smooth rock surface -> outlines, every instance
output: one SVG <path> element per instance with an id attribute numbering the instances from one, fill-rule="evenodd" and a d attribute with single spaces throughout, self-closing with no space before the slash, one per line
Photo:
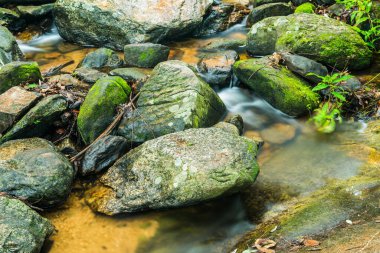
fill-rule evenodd
<path id="1" fill-rule="evenodd" d="M 163 45 L 150 43 L 144 43 L 140 44 L 132 44 L 124 46 L 124 58 L 126 65 L 144 68 L 153 68 L 159 63 L 167 60 L 169 55 L 170 49 L 169 47 Z"/>
<path id="2" fill-rule="evenodd" d="M 30 208 L 20 200 L 12 199 L 4 196 L 0 196 L 0 250 L 5 253 L 12 252 L 35 253 L 40 252 L 44 242 L 54 231 L 54 226 L 46 219 L 42 217 L 36 212 Z"/>
<path id="3" fill-rule="evenodd" d="M 87 192 L 86 200 L 94 210 L 110 215 L 147 210 L 185 206 L 235 193 L 245 188 L 254 182 L 259 170 L 256 160 L 257 150 L 257 143 L 247 139 L 218 128 L 208 128 L 204 129 L 191 129 L 181 132 L 171 134 L 149 141 L 134 149 L 118 160 L 100 179 L 101 184 Z"/>
<path id="4" fill-rule="evenodd" d="M 107 74 L 99 71 L 95 69 L 84 67 L 80 67 L 82 68 L 78 68 L 73 72 L 73 76 L 77 77 L 78 79 L 83 81 L 89 84 L 93 84 L 97 82 L 99 79 L 104 78 L 108 76 Z"/>
<path id="5" fill-rule="evenodd" d="M 83 60 L 78 66 L 78 68 L 83 68 L 104 69 L 112 69 L 120 67 L 124 64 L 122 60 L 116 52 L 110 49 L 106 48 L 100 48 L 86 55 L 86 56 Z"/>
<path id="6" fill-rule="evenodd" d="M 143 86 L 137 104 L 137 109 L 131 112 L 124 118 L 119 127 L 118 134 L 125 137 L 131 142 L 140 143 L 167 134 L 184 130 L 190 128 L 210 127 L 219 121 L 223 116 L 225 112 L 225 106 L 217 94 L 212 90 L 210 86 L 197 76 L 194 72 L 186 63 L 179 61 L 168 61 L 158 64 L 153 71 L 151 76 Z"/>
<path id="7" fill-rule="evenodd" d="M 0 44 L 0 67 L 4 65 L 13 61 L 18 61 L 23 60 L 24 57 L 15 39 L 12 34 L 6 27 L 0 26 L 0 39 L 1 37 Z"/>
<path id="8" fill-rule="evenodd" d="M 273 17 L 267 18 L 253 25 L 248 35 L 247 42 L 247 51 L 254 55 L 268 55 L 277 52 L 289 52 L 310 58 L 327 66 L 334 66 L 339 69 L 348 68 L 352 70 L 364 69 L 370 65 L 372 58 L 372 53 L 368 48 L 360 35 L 349 26 L 339 21 L 326 17 L 318 15 L 301 13 L 303 14 L 294 14 L 284 17 Z"/>
<path id="9" fill-rule="evenodd" d="M 113 1 L 109 0 L 81 0 L 77 1 L 67 0 L 58 0 L 55 9 L 55 21 L 61 36 L 67 40 L 82 44 L 102 46 L 118 49 L 122 49 L 126 44 L 148 42 L 156 43 L 176 38 L 191 33 L 202 21 L 207 10 L 212 4 L 213 0 L 120 0 Z"/>
<path id="10" fill-rule="evenodd" d="M 254 8 L 252 10 L 248 17 L 247 22 L 247 27 L 251 27 L 254 24 L 268 17 L 279 16 L 286 16 L 291 14 L 294 12 L 291 5 L 286 3 L 271 3 L 267 4 L 264 4 Z"/>
<path id="11" fill-rule="evenodd" d="M 33 106 L 37 101 L 41 95 L 35 92 L 30 92 L 23 89 L 19 87 L 13 87 L 1 95 L 0 96 L 0 136 L 6 130 L 13 125 L 13 123 L 17 120 Z"/>
<path id="12" fill-rule="evenodd" d="M 48 207 L 55 206 L 64 202 L 69 195 L 74 177 L 74 170 L 66 157 L 59 153 L 52 143 L 40 138 L 33 138 L 29 139 L 23 139 L 6 142 L 0 146 L 0 192 L 4 192 L 9 195 L 24 199 L 35 206 L 42 207 Z"/>

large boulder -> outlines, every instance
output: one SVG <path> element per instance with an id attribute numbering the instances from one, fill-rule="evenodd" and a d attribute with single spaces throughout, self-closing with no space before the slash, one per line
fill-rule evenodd
<path id="1" fill-rule="evenodd" d="M 54 123 L 68 108 L 66 99 L 60 95 L 53 95 L 44 98 L 35 106 L 31 109 L 8 131 L 5 134 L 0 140 L 0 144 L 10 140 L 33 137 L 43 137 L 51 128 Z"/>
<path id="2" fill-rule="evenodd" d="M 300 116 L 305 114 L 314 108 L 318 105 L 318 95 L 313 92 L 306 81 L 298 77 L 290 71 L 285 66 L 273 66 L 274 63 L 267 57 L 264 58 L 239 61 L 234 65 L 234 72 L 238 79 L 250 88 L 254 93 L 254 94 L 263 98 L 274 107 L 291 116 Z"/>
<path id="3" fill-rule="evenodd" d="M 54 226 L 46 219 L 41 216 L 21 201 L 16 199 L 12 199 L 4 196 L 0 196 L 0 251 L 5 253 L 12 252 L 35 253 L 40 252 L 44 242 L 54 231 Z"/>
<path id="4" fill-rule="evenodd" d="M 60 154 L 53 144 L 43 139 L 35 138 L 23 139 L 6 142 L 0 146 L 0 191 L 5 193 L 25 200 L 35 206 L 44 207 L 51 207 L 63 203 L 69 195 L 74 177 L 74 170 L 69 161 L 64 155 Z"/>
<path id="5" fill-rule="evenodd" d="M 6 28 L 2 26 L 0 26 L 0 39 L 1 37 L 0 44 L 0 67 L 12 61 L 19 61 L 23 59 L 24 57 L 15 39 L 10 31 Z"/>
<path id="6" fill-rule="evenodd" d="M 370 65 L 372 57 L 372 53 L 368 48 L 360 35 L 349 26 L 339 21 L 326 17 L 318 15 L 301 13 L 303 14 L 294 14 L 283 17 L 273 17 L 267 18 L 253 25 L 248 35 L 247 42 L 247 50 L 254 55 L 267 55 L 275 52 L 288 51 L 303 56 L 307 57 L 323 64 L 341 69 L 347 67 L 352 70 L 363 69 Z"/>
<path id="7" fill-rule="evenodd" d="M 104 46 L 118 49 L 122 49 L 125 44 L 147 42 L 158 42 L 191 33 L 202 21 L 203 17 L 214 0 L 118 0 L 114 1 L 108 0 L 81 0 L 77 1 L 67 0 L 59 0 L 56 2 L 55 15 L 55 21 L 61 36 L 67 40 L 86 45 L 90 44 L 100 46 Z"/>
<path id="8" fill-rule="evenodd" d="M 143 86 L 137 104 L 137 109 L 129 113 L 121 123 L 118 130 L 118 134 L 125 137 L 131 142 L 140 143 L 167 134 L 184 130 L 190 128 L 210 127 L 219 121 L 223 116 L 225 112 L 225 106 L 217 94 L 212 90 L 210 86 L 197 76 L 191 68 L 187 64 L 180 61 L 167 61 L 156 66 L 151 76 Z"/>
<path id="9" fill-rule="evenodd" d="M 256 142 L 219 128 L 205 128 L 203 129 L 191 129 L 181 132 L 170 134 L 147 142 L 123 156 L 100 179 L 101 184 L 87 192 L 87 202 L 96 211 L 111 215 L 127 212 L 133 212 L 150 209 L 158 209 L 185 206 L 193 204 L 238 192 L 254 182 L 259 170 L 256 158 L 258 146 Z"/>
<path id="10" fill-rule="evenodd" d="M 0 67 L 0 94 L 12 87 L 15 86 L 26 83 L 37 83 L 42 78 L 38 64 L 35 62 L 12 62 Z"/>
<path id="11" fill-rule="evenodd" d="M 117 113 L 117 106 L 127 102 L 131 91 L 131 89 L 125 81 L 120 77 L 114 76 L 116 77 L 107 77 L 99 79 L 90 90 L 81 106 L 77 121 L 79 133 L 86 144 L 89 144 L 95 140 L 112 122 L 114 117 Z"/>
<path id="12" fill-rule="evenodd" d="M 268 4 L 264 4 L 254 8 L 252 10 L 248 17 L 247 22 L 247 26 L 250 27 L 254 24 L 268 17 L 279 16 L 286 16 L 291 14 L 294 12 L 292 8 L 291 4 L 285 3 L 270 3 Z"/>

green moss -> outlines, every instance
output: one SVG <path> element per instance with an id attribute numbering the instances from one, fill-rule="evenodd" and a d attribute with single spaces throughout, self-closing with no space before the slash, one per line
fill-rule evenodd
<path id="1" fill-rule="evenodd" d="M 42 78 L 39 68 L 38 64 L 35 62 L 13 62 L 0 67 L 0 93 L 2 93 L 14 86 L 27 83 L 35 83 Z"/>
<path id="2" fill-rule="evenodd" d="M 316 7 L 315 6 L 315 5 L 309 2 L 305 3 L 304 3 L 299 6 L 295 9 L 295 13 L 310 13 L 310 14 L 314 13 Z"/>
<path id="3" fill-rule="evenodd" d="M 145 62 L 146 61 L 150 61 L 153 56 L 154 58 L 154 54 L 157 52 L 152 48 L 147 49 L 149 50 L 145 50 L 144 53 L 143 51 L 139 57 L 139 61 Z"/>

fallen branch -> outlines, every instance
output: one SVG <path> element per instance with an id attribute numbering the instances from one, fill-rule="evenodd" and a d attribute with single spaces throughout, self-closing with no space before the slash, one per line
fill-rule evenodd
<path id="1" fill-rule="evenodd" d="M 72 60 L 70 61 L 65 63 L 57 66 L 50 69 L 45 73 L 42 75 L 45 77 L 49 77 L 59 74 L 61 70 L 70 65 L 74 64 L 74 60 Z"/>
<path id="2" fill-rule="evenodd" d="M 128 104 L 122 106 L 119 112 L 111 124 L 96 138 L 93 142 L 80 152 L 76 155 L 70 159 L 70 162 L 74 162 L 75 161 L 83 155 L 84 155 L 87 150 L 94 145 L 97 141 L 110 134 L 112 131 L 117 125 L 121 120 L 127 111 L 129 109 L 133 108 L 134 104 L 140 93 L 139 93 L 134 97 L 132 98 Z"/>

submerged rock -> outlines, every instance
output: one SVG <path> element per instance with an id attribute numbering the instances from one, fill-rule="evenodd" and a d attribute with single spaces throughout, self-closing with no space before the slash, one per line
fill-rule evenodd
<path id="1" fill-rule="evenodd" d="M 241 51 L 245 48 L 246 40 L 244 39 L 234 39 L 222 38 L 224 39 L 220 39 L 213 41 L 212 41 L 209 43 L 204 47 L 199 49 L 199 50 L 206 51 L 211 51 L 226 50 L 230 50 Z"/>
<path id="2" fill-rule="evenodd" d="M 294 12 L 291 5 L 286 3 L 271 3 L 267 4 L 264 4 L 254 8 L 252 10 L 248 17 L 247 22 L 247 26 L 250 27 L 254 24 L 268 17 L 279 16 L 286 16 L 291 14 Z"/>
<path id="3" fill-rule="evenodd" d="M 35 253 L 40 252 L 44 242 L 54 231 L 54 226 L 46 219 L 42 217 L 36 212 L 30 208 L 20 200 L 12 199 L 4 196 L 0 196 L 0 246 L 1 252 L 7 253 L 8 252 L 12 252 Z"/>
<path id="4" fill-rule="evenodd" d="M 35 106 L 31 109 L 0 139 L 0 144 L 10 140 L 23 138 L 36 137 L 43 137 L 50 129 L 54 122 L 56 120 L 61 116 L 63 112 L 67 110 L 67 101 L 63 96 L 59 95 L 53 95 L 44 98 Z"/>
<path id="5" fill-rule="evenodd" d="M 155 0 L 122 0 L 114 1 L 108 0 L 104 1 L 98 0 L 81 0 L 77 1 L 67 0 L 57 0 L 55 8 L 55 21 L 60 35 L 66 40 L 86 45 L 92 45 L 103 46 L 112 48 L 121 49 L 127 44 L 134 43 L 151 42 L 155 43 L 179 37 L 191 33 L 202 21 L 207 10 L 212 4 L 213 0 L 167 0 L 163 1 Z"/>
<path id="6" fill-rule="evenodd" d="M 118 136 L 113 136 L 109 135 L 101 139 L 94 144 L 85 154 L 83 158 L 81 174 L 86 175 L 93 174 L 101 172 L 109 167 L 120 157 L 125 154 L 128 144 L 127 140 L 125 138 Z"/>
<path id="7" fill-rule="evenodd" d="M 0 67 L 4 65 L 13 61 L 18 61 L 23 60 L 24 57 L 15 39 L 10 31 L 6 28 L 2 26 L 0 26 L 0 39 L 1 37 L 0 44 Z"/>
<path id="8" fill-rule="evenodd" d="M 259 170 L 256 160 L 257 150 L 257 143 L 245 138 L 218 128 L 208 128 L 204 129 L 192 129 L 163 136 L 145 143 L 131 151 L 117 161 L 100 179 L 101 185 L 90 190 L 86 195 L 87 202 L 94 210 L 111 215 L 120 213 L 185 206 L 235 193 L 245 188 L 254 182 Z"/>
<path id="9" fill-rule="evenodd" d="M 59 153 L 53 144 L 43 139 L 35 138 L 23 139 L 6 142 L 0 146 L 0 192 L 4 192 L 9 195 L 24 199 L 29 203 L 39 207 L 48 207 L 55 206 L 64 202 L 69 195 L 74 177 L 74 170 L 66 157 Z"/>
<path id="10" fill-rule="evenodd" d="M 254 55 L 267 55 L 276 52 L 288 51 L 314 60 L 328 66 L 336 66 L 339 70 L 347 67 L 352 70 L 364 69 L 370 65 L 372 57 L 372 53 L 358 33 L 349 26 L 339 21 L 324 16 L 302 13 L 304 14 L 294 14 L 284 17 L 273 17 L 267 18 L 253 25 L 248 35 L 247 44 L 247 50 Z"/>
<path id="11" fill-rule="evenodd" d="M 37 101 L 41 95 L 35 92 L 30 92 L 23 89 L 19 87 L 13 87 L 4 93 L 0 95 L 0 136 L 6 130 L 12 126 L 14 122 L 24 115 Z"/>
<path id="12" fill-rule="evenodd" d="M 35 62 L 12 62 L 0 67 L 0 94 L 12 87 L 15 86 L 26 83 L 37 83 L 42 78 L 38 64 Z"/>
<path id="13" fill-rule="evenodd" d="M 110 49 L 106 48 L 100 48 L 95 51 L 88 54 L 86 56 L 83 60 L 78 66 L 78 68 L 84 68 L 103 69 L 112 69 L 120 67 L 124 64 L 122 60 L 116 52 Z"/>
<path id="14" fill-rule="evenodd" d="M 137 109 L 127 114 L 121 123 L 118 130 L 118 134 L 125 137 L 131 142 L 140 143 L 167 134 L 184 130 L 190 128 L 208 127 L 213 125 L 218 122 L 225 112 L 225 106 L 217 94 L 212 90 L 210 86 L 197 76 L 194 72 L 187 64 L 180 61 L 169 61 L 158 64 L 153 71 L 151 76 L 143 86 L 137 104 Z"/>
<path id="15" fill-rule="evenodd" d="M 300 116 L 315 108 L 318 104 L 318 95 L 312 92 L 307 82 L 297 76 L 283 66 L 273 66 L 274 63 L 267 57 L 264 58 L 239 61 L 234 65 L 234 73 L 240 81 L 246 85 L 257 95 L 264 99 L 274 107 L 291 116 Z"/>
<path id="16" fill-rule="evenodd" d="M 232 67 L 234 63 L 238 60 L 239 56 L 235 51 L 229 50 L 229 51 L 210 53 L 206 54 L 201 58 L 197 64 L 197 69 L 201 77 L 208 83 L 212 85 L 225 86 L 229 86 L 232 74 Z"/>
<path id="17" fill-rule="evenodd" d="M 124 46 L 124 57 L 126 65 L 144 68 L 153 68 L 159 63 L 167 60 L 169 55 L 170 49 L 169 47 L 163 45 L 150 43 L 145 43 L 141 44 L 132 44 Z"/>
<path id="18" fill-rule="evenodd" d="M 114 117 L 117 113 L 117 106 L 127 102 L 131 91 L 131 89 L 123 79 L 119 77 L 104 77 L 106 78 L 99 79 L 93 86 L 88 93 L 80 109 L 77 121 L 79 132 L 83 140 L 87 145 L 94 141 L 112 122 Z"/>

